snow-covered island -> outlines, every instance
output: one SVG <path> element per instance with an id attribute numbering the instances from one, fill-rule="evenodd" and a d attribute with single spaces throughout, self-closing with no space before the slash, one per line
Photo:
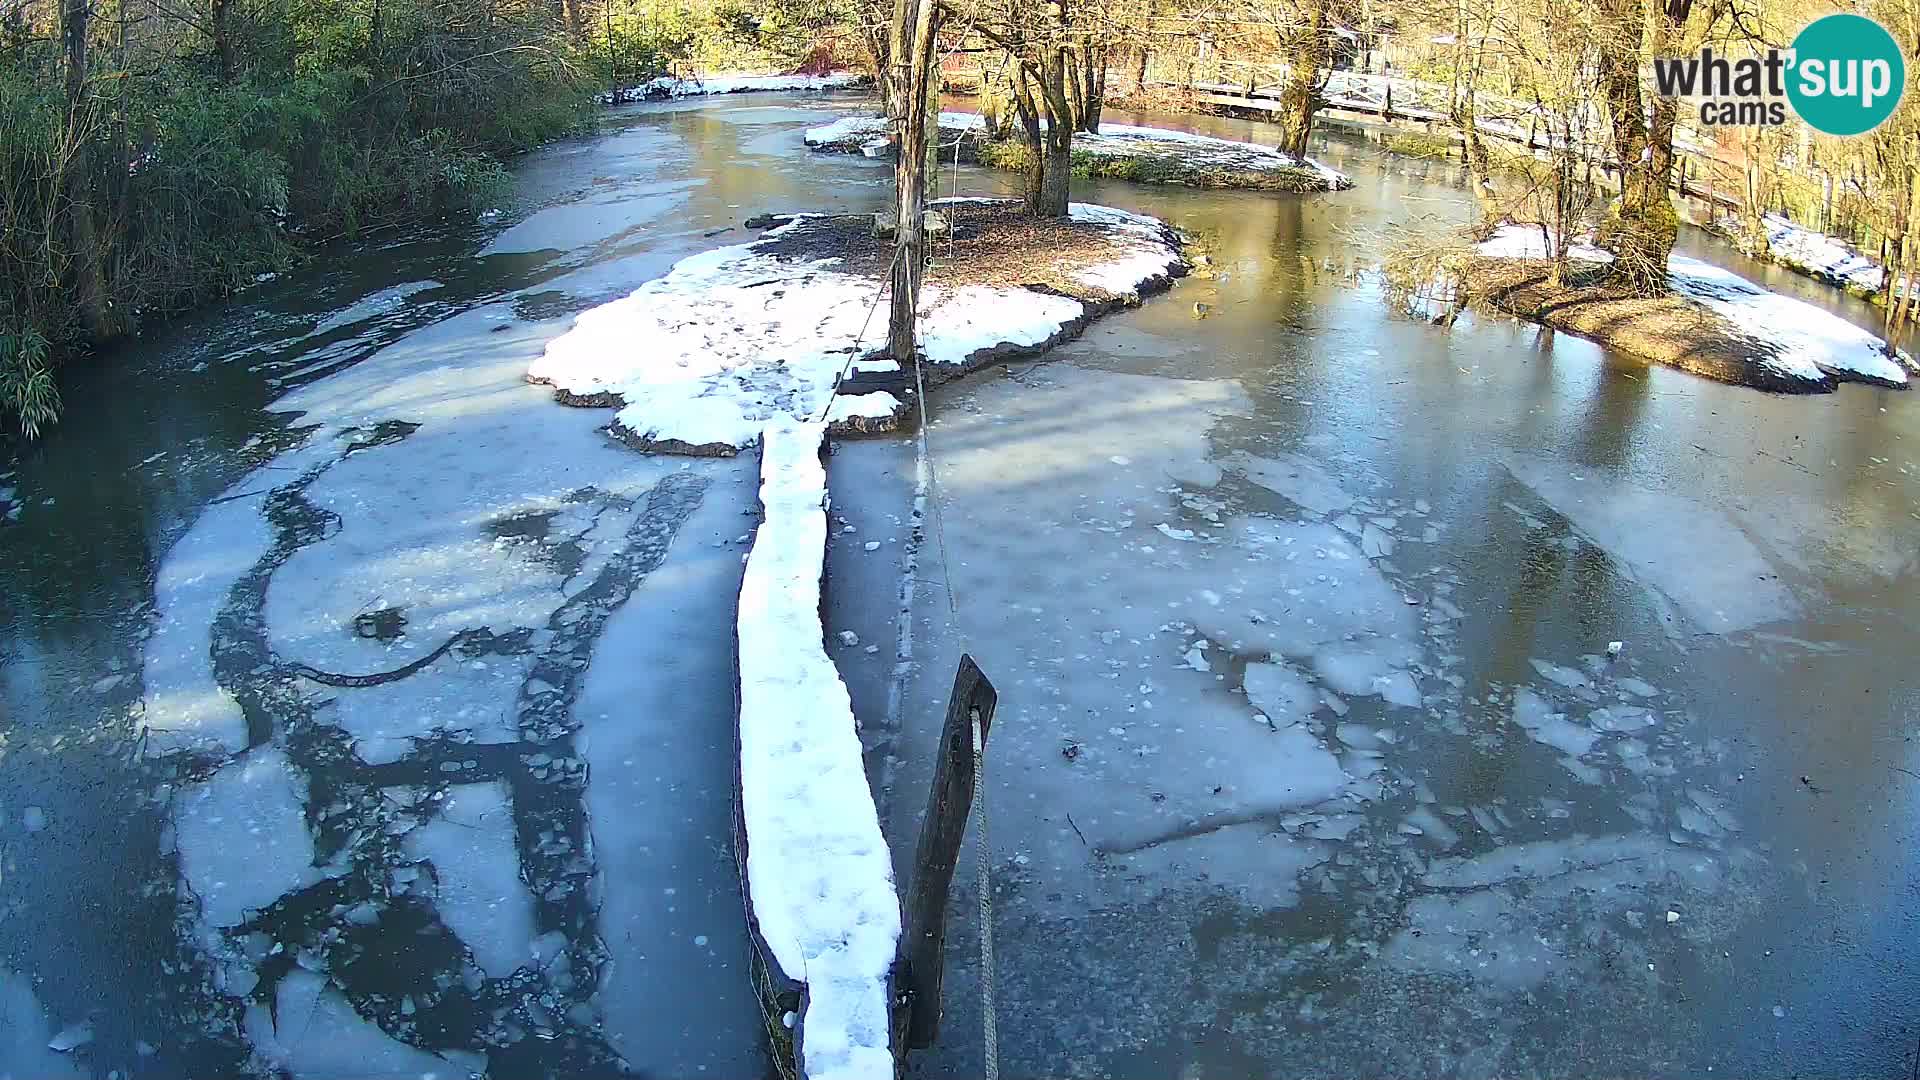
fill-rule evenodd
<path id="1" fill-rule="evenodd" d="M 869 215 L 788 215 L 758 240 L 691 256 L 626 297 L 587 311 L 530 366 L 528 379 L 553 386 L 560 402 L 587 407 L 618 407 L 612 431 L 637 449 L 724 456 L 753 443 L 771 418 L 825 419 L 834 433 L 890 430 L 911 408 L 913 375 L 874 353 L 884 344 L 887 319 L 884 285 L 894 247 L 875 236 Z M 928 274 L 921 298 L 920 337 L 928 364 L 921 381 L 936 383 L 999 359 L 1035 354 L 1076 335 L 1095 316 L 1160 289 L 1188 270 L 1176 234 L 1160 220 L 1108 207 L 1074 203 L 1068 220 L 1026 218 L 1010 200 L 961 199 L 933 203 L 950 228 L 934 240 L 938 257 Z"/>
<path id="2" fill-rule="evenodd" d="M 1103 123 L 1097 133 L 1076 132 L 1073 138 L 1074 171 L 1097 177 L 1205 188 L 1313 192 L 1352 188 L 1351 178 L 1311 158 L 1295 158 L 1272 147 L 1163 128 Z M 1025 167 L 1031 150 L 1020 138 L 987 138 L 984 118 L 979 114 L 944 112 L 939 115 L 940 144 L 955 147 L 961 160 L 1014 171 Z M 888 121 L 880 116 L 850 115 L 806 131 L 805 144 L 816 151 L 891 156 Z"/>
<path id="3" fill-rule="evenodd" d="M 786 92 L 855 89 L 867 86 L 872 80 L 864 74 L 843 72 L 821 75 L 794 74 L 693 76 L 683 77 L 665 75 L 637 84 L 598 94 L 597 99 L 601 105 L 628 104 L 643 101 L 752 92 Z"/>
<path id="4" fill-rule="evenodd" d="M 1508 224 L 1496 229 L 1453 268 L 1455 296 L 1593 339 L 1621 351 L 1721 381 L 1784 393 L 1825 393 L 1848 381 L 1904 389 L 1919 370 L 1909 356 L 1877 336 L 1820 308 L 1766 289 L 1723 268 L 1677 253 L 1669 257 L 1666 296 L 1636 297 L 1606 276 L 1593 274 L 1613 257 L 1588 243 L 1576 242 L 1568 250 L 1574 265 L 1565 286 L 1548 284 L 1546 235 L 1539 226 Z"/>

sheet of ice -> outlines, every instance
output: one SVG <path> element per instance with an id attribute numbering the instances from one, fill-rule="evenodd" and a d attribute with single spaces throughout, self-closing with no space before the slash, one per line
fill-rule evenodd
<path id="1" fill-rule="evenodd" d="M 442 282 L 428 279 L 389 286 L 360 299 L 324 318 L 314 326 L 312 334 L 321 335 L 392 312 L 400 308 L 408 298 L 419 292 L 442 287 Z"/>
<path id="2" fill-rule="evenodd" d="M 1073 138 L 1075 150 L 1103 157 L 1126 157 L 1177 152 L 1185 158 L 1218 167 L 1262 171 L 1305 168 L 1317 171 L 1332 190 L 1352 187 L 1352 178 L 1314 159 L 1292 157 L 1270 146 L 1157 127 L 1111 123 L 1101 125 L 1097 134 L 1076 131 Z M 853 114 L 805 131 L 804 142 L 810 146 L 844 145 L 858 138 L 887 140 L 890 125 L 884 117 Z M 939 114 L 938 126 L 944 129 L 977 129 L 985 127 L 981 114 L 944 111 Z"/>
<path id="3" fill-rule="evenodd" d="M 66 1080 L 86 1076 L 69 1055 L 52 1049 L 49 1045 L 62 1029 L 43 1011 L 28 979 L 0 967 L 0 1080 Z"/>
<path id="4" fill-rule="evenodd" d="M 1508 459 L 1507 470 L 1612 557 L 1618 567 L 1673 602 L 1699 629 L 1713 633 L 1731 633 L 1792 616 L 1800 607 L 1773 566 L 1736 523 L 1717 507 L 1668 491 L 1657 491 L 1582 473 L 1547 459 Z"/>
<path id="5" fill-rule="evenodd" d="M 199 904 L 202 921 L 213 927 L 233 927 L 288 892 L 320 880 L 327 872 L 314 865 L 315 847 L 305 816 L 306 782 L 278 747 L 262 746 L 232 760 L 204 782 L 182 789 L 173 806 L 173 825 L 183 878 Z"/>
<path id="6" fill-rule="evenodd" d="M 1598 734 L 1589 728 L 1570 721 L 1564 713 L 1555 712 L 1549 703 L 1532 689 L 1522 687 L 1515 692 L 1512 716 L 1515 723 L 1526 731 L 1534 740 L 1577 758 L 1591 751 L 1598 739 Z"/>
<path id="7" fill-rule="evenodd" d="M 1515 844 L 1473 857 L 1434 860 L 1421 881 L 1439 893 L 1416 897 L 1406 908 L 1406 923 L 1387 943 L 1379 955 L 1389 965 L 1428 973 L 1461 975 L 1509 990 L 1540 986 L 1558 971 L 1571 979 L 1581 978 L 1577 961 L 1590 948 L 1585 937 L 1569 928 L 1587 925 L 1595 915 L 1610 914 L 1647 903 L 1650 894 L 1671 900 L 1711 897 L 1724 887 L 1724 871 L 1716 859 L 1651 836 L 1619 835 Z"/>
<path id="8" fill-rule="evenodd" d="M 1696 300 L 1725 317 L 1746 336 L 1772 349 L 1760 359 L 1769 366 L 1799 378 L 1819 378 L 1822 373 L 1856 377 L 1899 386 L 1907 386 L 1908 372 L 1890 354 L 1886 341 L 1823 309 L 1765 289 L 1736 274 L 1700 260 L 1675 253 L 1669 260 L 1669 284 L 1674 291 Z"/>
<path id="9" fill-rule="evenodd" d="M 161 753 L 185 749 L 210 749 L 234 754 L 246 748 L 249 733 L 240 705 L 216 683 L 210 662 L 211 626 L 235 581 L 248 571 L 272 543 L 271 532 L 261 515 L 262 498 L 247 498 L 211 505 L 160 562 L 155 579 L 155 624 L 144 653 L 144 699 L 135 723 L 148 739 L 149 751 Z"/>
<path id="10" fill-rule="evenodd" d="M 1354 500 L 1324 467 L 1314 460 L 1298 454 L 1284 452 L 1260 456 L 1239 453 L 1230 464 L 1254 483 L 1280 495 L 1309 513 L 1322 517 L 1349 509 Z"/>
<path id="11" fill-rule="evenodd" d="M 809 988 L 800 1028 L 805 1075 L 816 1080 L 890 1077 L 888 977 L 900 932 L 899 904 L 846 688 L 824 649 L 819 600 L 826 536 L 826 481 L 821 459 L 824 424 L 783 422 L 768 425 L 762 437 L 761 501 L 765 512 L 744 572 L 738 615 L 740 774 L 749 891 L 758 928 L 785 974 Z"/>
<path id="12" fill-rule="evenodd" d="M 1320 699 L 1294 661 L 1345 635 L 1389 649 L 1385 633 L 1414 632 L 1405 604 L 1347 541 L 1325 524 L 1243 518 L 1212 521 L 1185 513 L 1167 477 L 1200 473 L 1212 455 L 1208 432 L 1220 417 L 1250 408 L 1237 384 L 1101 372 L 1054 363 L 1013 382 L 968 383 L 932 427 L 950 586 L 968 599 L 961 614 L 966 646 L 1003 691 L 989 776 L 994 804 L 1031 807 L 1033 826 L 1019 833 L 1017 852 L 1037 883 L 1032 902 L 1065 915 L 1137 894 L 1136 879 L 1105 876 L 1093 853 L 1131 859 L 1160 847 L 1175 861 L 1191 837 L 1251 819 L 1320 806 L 1355 791 L 1355 781 L 1309 719 Z M 1190 860 L 1176 877 L 1147 879 L 1154 888 L 1235 888 L 1274 869 L 1255 830 L 1227 829 L 1207 843 L 1205 877 Z M 1244 699 L 1233 693 L 1235 657 L 1247 658 Z M 930 688 L 920 707 L 933 708 L 948 688 Z M 1202 639 L 1205 670 L 1187 659 Z M 1172 540 L 1161 523 L 1197 539 Z M 950 659 L 926 662 L 951 674 Z M 1242 850 L 1248 865 L 1227 865 Z"/>
<path id="13" fill-rule="evenodd" d="M 470 1074 L 468 1068 L 394 1039 L 357 1014 L 349 1002 L 320 975 L 295 966 L 278 985 L 274 1011 L 259 1002 L 247 1008 L 244 1025 L 257 1055 L 273 1069 L 284 1069 L 297 1080 L 339 1080 L 344 1077 L 375 1077 L 388 1080 L 465 1080 Z"/>
<path id="14" fill-rule="evenodd" d="M 1281 725 L 1303 722 L 1309 718 L 1319 703 L 1319 696 L 1308 681 L 1285 662 L 1249 663 L 1244 676 L 1244 686 L 1249 700 L 1258 711 L 1274 724 Z"/>
<path id="15" fill-rule="evenodd" d="M 798 220 L 753 243 L 717 249 L 681 261 L 664 277 L 648 282 L 629 296 L 582 313 L 570 331 L 553 340 L 529 370 L 529 378 L 578 396 L 618 395 L 618 425 L 647 440 L 732 449 L 750 444 L 761 426 L 776 417 L 819 418 L 828 408 L 874 410 L 885 404 L 869 395 L 861 406 L 832 402 L 834 388 L 851 358 L 877 346 L 884 338 L 885 322 L 870 317 L 881 296 L 878 282 L 836 269 L 838 259 L 786 260 L 764 252 L 762 243 L 802 224 Z M 934 363 L 960 365 L 997 346 L 1040 346 L 1084 314 L 1078 300 L 1027 289 L 967 285 L 925 289 L 921 329 L 923 347 Z M 1106 223 L 1121 240 L 1112 263 L 1090 268 L 1081 275 L 1089 286 L 1122 296 L 1167 273 L 1181 260 L 1161 229 L 1147 226 L 1151 219 L 1095 207 L 1076 207 L 1076 217 Z M 630 347 L 633 341 L 648 341 L 645 351 Z"/>
<path id="16" fill-rule="evenodd" d="M 594 998 L 608 1040 L 638 1075 L 758 1077 L 769 1072 L 758 1000 L 748 977 L 748 941 L 733 843 L 735 746 L 733 693 L 736 607 L 743 569 L 737 538 L 755 505 L 756 463 L 745 456 L 694 463 L 711 477 L 700 505 L 681 526 L 664 564 L 648 576 L 605 626 L 574 707 L 577 749 L 587 768 L 586 808 L 590 817 L 598 906 L 596 929 L 608 955 Z"/>
<path id="17" fill-rule="evenodd" d="M 324 718 L 352 736 L 355 753 L 368 764 L 388 764 L 408 754 L 419 740 L 441 734 L 480 744 L 510 743 L 520 737 L 515 721 L 517 693 L 530 668 L 525 658 L 490 655 L 470 660 L 453 653 L 409 677 L 381 685 L 353 688 L 308 684 L 331 700 Z M 377 662 L 376 666 L 397 667 L 426 650 L 414 648 Z M 407 595 L 394 590 L 396 599 Z"/>
<path id="18" fill-rule="evenodd" d="M 1199 886 L 1229 890 L 1248 906 L 1270 910 L 1295 906 L 1299 900 L 1298 879 L 1302 872 L 1332 857 L 1329 845 L 1278 830 L 1268 821 L 1231 824 L 1195 835 L 1163 841 L 1138 850 L 1109 856 L 1109 862 L 1116 868 L 1140 877 L 1147 888 L 1162 889 Z"/>
<path id="19" fill-rule="evenodd" d="M 1350 696 L 1379 696 L 1391 705 L 1416 709 L 1423 701 L 1413 678 L 1395 664 L 1409 662 L 1416 653 L 1408 646 L 1375 646 L 1371 648 L 1359 648 L 1337 645 L 1320 650 L 1314 657 L 1314 668 L 1324 683 L 1337 692 Z"/>
<path id="20" fill-rule="evenodd" d="M 407 834 L 402 848 L 410 858 L 431 862 L 438 885 L 432 902 L 441 919 L 468 946 L 481 968 L 491 977 L 504 978 L 531 960 L 534 929 L 533 900 L 521 878 L 510 792 L 503 781 L 454 786 L 445 794 L 436 817 Z"/>

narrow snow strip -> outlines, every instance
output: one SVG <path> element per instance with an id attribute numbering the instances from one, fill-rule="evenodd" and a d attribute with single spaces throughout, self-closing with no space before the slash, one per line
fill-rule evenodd
<path id="1" fill-rule="evenodd" d="M 823 76 L 801 75 L 730 75 L 682 78 L 662 76 L 641 84 L 598 96 L 602 104 L 629 103 L 644 100 L 753 92 L 790 91 L 816 91 L 854 88 L 865 84 L 868 77 L 859 73 L 838 73 Z"/>
<path id="2" fill-rule="evenodd" d="M 1332 189 L 1352 187 L 1352 178 L 1314 159 L 1294 157 L 1268 146 L 1163 128 L 1118 124 L 1102 124 L 1097 134 L 1075 133 L 1074 148 L 1100 156 L 1136 156 L 1180 150 L 1188 151 L 1194 161 L 1223 167 L 1259 171 L 1305 168 L 1317 171 Z M 884 140 L 889 132 L 889 122 L 882 116 L 850 115 L 805 131 L 804 143 L 813 148 L 844 147 L 876 138 Z M 977 130 L 984 127 L 984 117 L 973 113 L 941 112 L 937 123 L 941 129 Z"/>
<path id="3" fill-rule="evenodd" d="M 1684 255 L 1671 254 L 1668 263 L 1668 286 L 1677 294 L 1694 301 L 1727 319 L 1738 333 L 1771 347 L 1756 356 L 1756 362 L 1786 377 L 1821 383 L 1829 374 L 1896 386 L 1907 386 L 1908 373 L 1880 338 L 1820 308 L 1766 289 L 1730 271 Z M 1537 225 L 1503 225 L 1476 247 L 1481 256 L 1511 258 L 1547 258 L 1546 234 Z M 1580 239 L 1569 248 L 1570 258 L 1611 263 L 1612 255 Z"/>
<path id="4" fill-rule="evenodd" d="M 892 1075 L 887 978 L 900 934 L 899 904 L 846 688 L 825 652 L 819 612 L 826 533 L 826 478 L 820 455 L 825 424 L 782 420 L 767 425 L 762 438 L 761 500 L 765 513 L 746 565 L 738 609 L 741 779 L 749 896 L 760 933 L 784 974 L 807 986 L 805 1013 L 798 1026 L 800 1069 L 811 1080 L 889 1079 Z"/>

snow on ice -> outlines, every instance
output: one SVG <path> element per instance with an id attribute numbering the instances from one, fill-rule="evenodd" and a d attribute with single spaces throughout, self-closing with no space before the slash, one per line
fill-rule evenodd
<path id="1" fill-rule="evenodd" d="M 901 406 L 894 396 L 879 392 L 835 399 L 834 388 L 852 361 L 883 342 L 886 327 L 878 281 L 838 269 L 838 259 L 787 260 L 767 251 L 767 243 L 800 226 L 804 217 L 767 233 L 762 240 L 694 255 L 630 295 L 580 314 L 572 330 L 550 342 L 527 376 L 578 399 L 618 398 L 617 426 L 650 444 L 670 449 L 725 453 L 752 443 L 761 427 L 777 416 L 799 420 L 891 417 Z M 1076 299 L 1022 288 L 930 285 L 923 291 L 922 346 L 935 364 L 959 366 L 998 346 L 1037 347 L 1083 316 L 1086 306 Z M 1076 220 L 1096 222 L 1121 239 L 1114 261 L 1082 271 L 1078 279 L 1088 287 L 1121 297 L 1165 276 L 1182 261 L 1157 221 L 1122 211 L 1077 204 L 1071 209 Z"/>
<path id="2" fill-rule="evenodd" d="M 887 979 L 901 929 L 898 900 L 846 688 L 825 650 L 819 604 L 826 535 L 826 475 L 820 458 L 825 425 L 781 420 L 767 425 L 762 442 L 762 522 L 747 561 L 738 614 L 740 773 L 750 899 L 759 930 L 783 972 L 808 987 L 801 1027 L 805 1074 L 814 1080 L 891 1076 Z"/>
<path id="3" fill-rule="evenodd" d="M 271 532 L 261 515 L 261 499 L 253 498 L 217 503 L 207 509 L 161 562 L 155 581 L 156 622 L 144 654 L 144 704 L 136 720 L 153 753 L 210 748 L 233 754 L 247 747 L 247 726 L 240 705 L 214 680 L 207 633 L 233 585 L 271 545 Z"/>

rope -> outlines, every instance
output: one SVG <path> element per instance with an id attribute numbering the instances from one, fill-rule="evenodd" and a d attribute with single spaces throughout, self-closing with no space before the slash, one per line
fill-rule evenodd
<path id="1" fill-rule="evenodd" d="M 977 715 L 972 727 L 973 752 L 975 756 L 974 811 L 977 816 L 976 833 L 980 930 L 980 957 L 984 1068 L 985 1080 L 999 1080 L 995 983 L 994 923 L 990 874 L 991 857 L 987 832 L 988 821 L 985 797 L 985 774 L 984 738 Z"/>

